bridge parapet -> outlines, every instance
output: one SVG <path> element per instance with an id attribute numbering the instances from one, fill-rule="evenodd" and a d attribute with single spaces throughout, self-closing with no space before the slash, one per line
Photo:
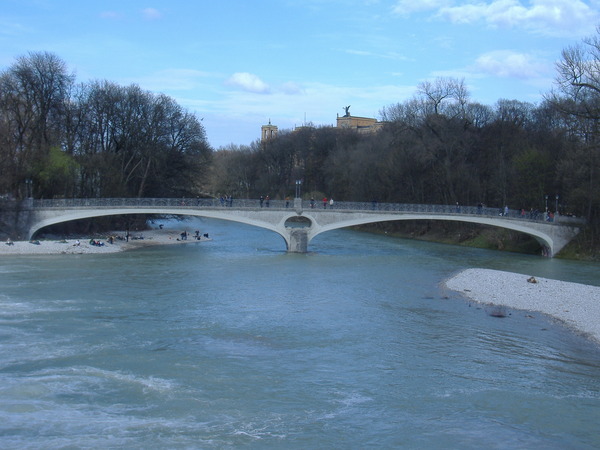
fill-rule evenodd
<path id="1" fill-rule="evenodd" d="M 501 208 L 493 208 L 482 206 L 469 206 L 425 204 L 381 203 L 375 201 L 369 202 L 336 202 L 332 206 L 316 200 L 312 208 L 310 201 L 303 200 L 300 211 L 321 210 L 350 211 L 354 212 L 363 211 L 385 213 L 399 213 L 403 212 L 412 213 L 450 214 L 465 215 L 478 215 L 486 217 L 502 217 L 506 219 L 529 220 L 529 221 L 568 224 L 575 226 L 580 226 L 585 223 L 585 219 L 562 216 L 557 216 L 555 220 L 549 221 L 547 215 L 538 211 L 526 211 L 510 209 L 506 212 Z M 276 200 L 244 199 L 170 198 L 75 198 L 71 199 L 49 199 L 33 200 L 31 207 L 35 209 L 40 208 L 77 208 L 130 207 L 135 208 L 160 207 L 174 207 L 188 209 L 230 207 L 238 209 L 285 209 L 294 210 L 298 209 L 293 201 L 281 200 Z"/>

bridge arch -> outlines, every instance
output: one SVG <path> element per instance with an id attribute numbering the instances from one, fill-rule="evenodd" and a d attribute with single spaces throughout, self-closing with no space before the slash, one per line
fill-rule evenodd
<path id="1" fill-rule="evenodd" d="M 28 231 L 28 239 L 30 240 L 43 228 L 56 224 L 97 217 L 101 217 L 125 215 L 170 215 L 200 217 L 211 218 L 241 223 L 270 230 L 278 234 L 284 239 L 288 251 L 293 244 L 293 234 L 286 225 L 287 220 L 299 217 L 296 212 L 290 211 L 275 222 L 257 219 L 252 217 L 248 214 L 244 214 L 244 210 L 236 211 L 239 215 L 231 214 L 231 210 L 227 209 L 206 210 L 175 208 L 164 208 L 157 209 L 156 206 L 152 208 L 127 208 L 85 209 L 81 210 L 75 209 L 57 211 L 56 214 L 51 214 L 43 219 L 33 224 Z"/>
<path id="2" fill-rule="evenodd" d="M 516 221 L 506 218 L 500 220 L 496 218 L 469 216 L 465 216 L 450 214 L 446 215 L 412 214 L 386 215 L 379 216 L 354 218 L 326 224 L 313 227 L 308 233 L 308 243 L 316 236 L 327 231 L 372 223 L 377 223 L 395 221 L 422 220 L 450 221 L 472 223 L 508 229 L 524 233 L 536 239 L 541 246 L 547 248 L 553 255 L 556 247 L 555 239 L 550 235 L 544 231 L 532 228 L 530 224 L 524 225 Z"/>

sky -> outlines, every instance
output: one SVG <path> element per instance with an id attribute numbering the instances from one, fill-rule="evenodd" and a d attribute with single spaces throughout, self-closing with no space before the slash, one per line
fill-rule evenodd
<path id="1" fill-rule="evenodd" d="M 285 131 L 307 123 L 317 126 L 333 126 L 349 104 L 351 115 L 380 119 L 381 109 L 414 98 L 420 83 L 442 77 L 464 80 L 472 101 L 492 106 L 502 98 L 538 103 L 553 86 L 556 75 L 555 65 L 563 50 L 597 34 L 600 23 L 600 0 L 167 0 L 0 0 L 0 71 L 4 71 L 29 52 L 52 52 L 65 62 L 78 81 L 107 80 L 123 85 L 136 84 L 148 91 L 164 93 L 201 119 L 212 148 L 248 145 L 260 138 L 260 127 L 270 122 Z"/>

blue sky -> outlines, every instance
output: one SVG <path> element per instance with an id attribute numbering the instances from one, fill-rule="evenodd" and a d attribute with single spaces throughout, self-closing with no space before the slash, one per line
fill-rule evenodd
<path id="1" fill-rule="evenodd" d="M 378 118 L 381 108 L 410 99 L 421 82 L 443 76 L 464 79 L 473 101 L 491 105 L 501 98 L 537 102 L 551 89 L 556 74 L 554 66 L 564 48 L 581 43 L 583 38 L 595 35 L 600 21 L 600 0 L 189 0 L 0 0 L 0 69 L 6 69 L 29 51 L 50 51 L 64 60 L 80 82 L 105 79 L 124 85 L 135 83 L 148 90 L 165 93 L 202 119 L 211 145 L 216 148 L 230 144 L 247 145 L 260 137 L 260 126 L 270 121 L 281 129 L 292 129 L 306 121 L 318 125 L 334 125 L 337 114 L 343 115 L 343 106 L 351 105 L 350 114 Z"/>

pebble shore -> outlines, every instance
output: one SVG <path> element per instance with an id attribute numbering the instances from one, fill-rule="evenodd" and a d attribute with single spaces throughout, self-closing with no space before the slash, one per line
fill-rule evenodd
<path id="1" fill-rule="evenodd" d="M 194 243 L 210 240 L 204 237 L 199 240 L 195 239 L 193 235 L 189 235 L 187 240 L 180 240 L 180 231 L 168 230 L 151 230 L 132 234 L 129 240 L 121 239 L 115 239 L 111 245 L 106 236 L 101 239 L 94 238 L 100 241 L 103 245 L 100 246 L 90 245 L 90 239 L 42 240 L 32 242 L 26 241 L 14 241 L 10 246 L 6 242 L 0 243 L 0 255 L 33 255 L 56 254 L 93 254 L 112 253 L 154 245 Z M 125 236 L 125 232 L 115 232 L 109 234 L 116 236 Z"/>
<path id="2" fill-rule="evenodd" d="M 486 269 L 467 269 L 445 281 L 445 286 L 449 289 L 459 292 L 470 299 L 483 304 L 501 306 L 513 309 L 539 312 L 552 316 L 583 335 L 600 344 L 600 287 L 556 280 L 528 276 L 520 274 Z"/>

